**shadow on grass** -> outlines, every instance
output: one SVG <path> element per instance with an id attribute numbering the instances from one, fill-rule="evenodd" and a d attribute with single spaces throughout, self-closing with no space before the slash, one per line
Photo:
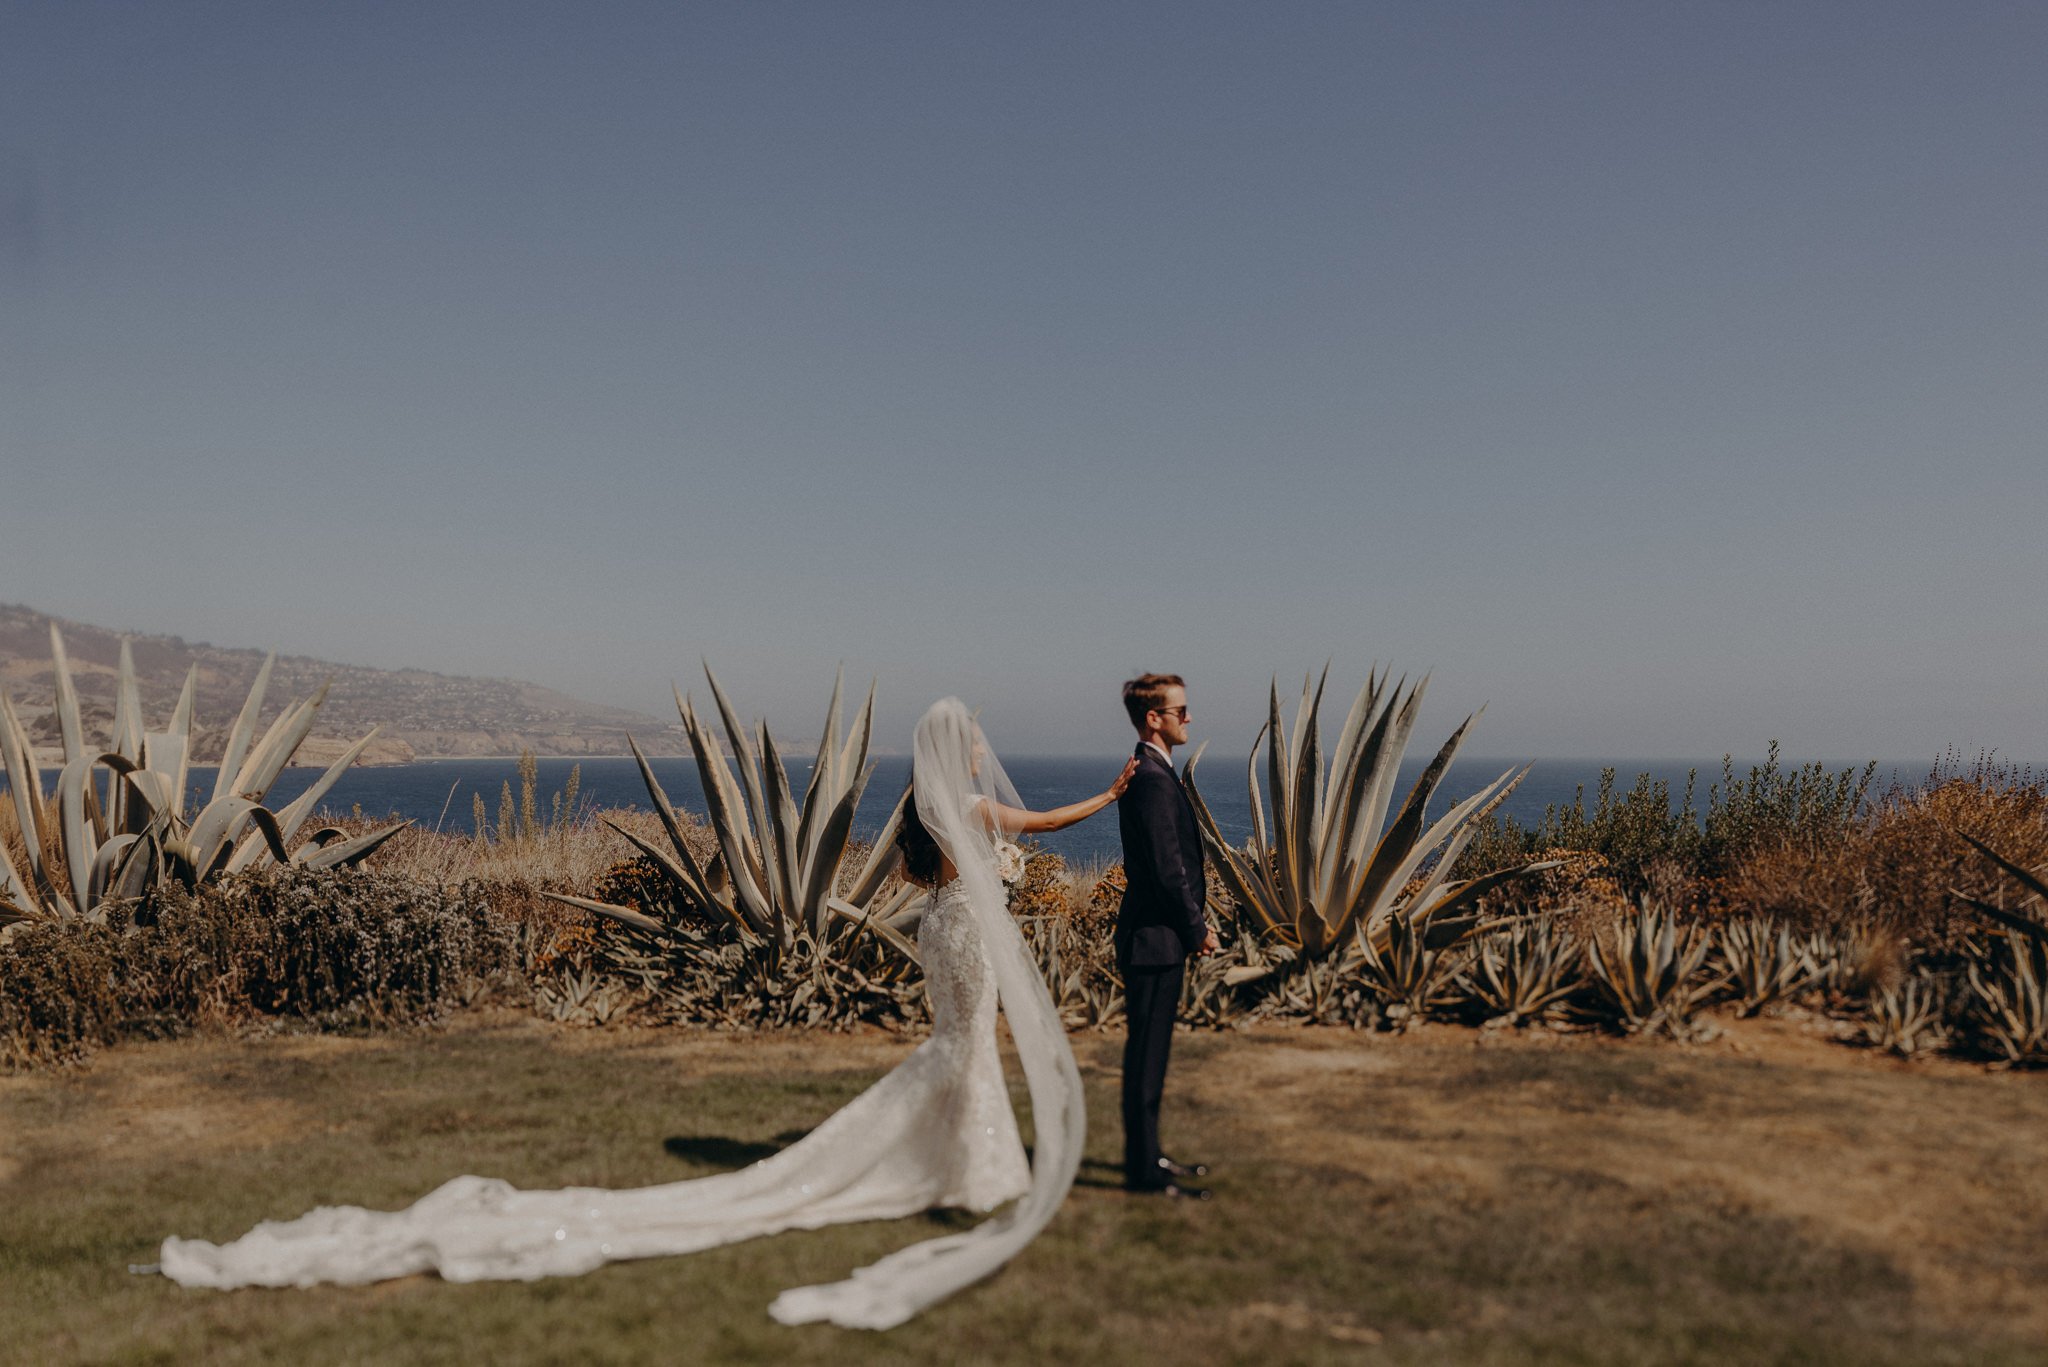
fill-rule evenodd
<path id="1" fill-rule="evenodd" d="M 661 1146 L 670 1156 L 686 1161 L 719 1168 L 738 1169 L 769 1158 L 808 1135 L 809 1129 L 793 1129 L 779 1132 L 772 1142 L 745 1141 L 724 1136 L 668 1136 Z"/>
<path id="2" fill-rule="evenodd" d="M 1075 1183 L 1076 1187 L 1122 1191 L 1125 1185 L 1123 1163 L 1094 1159 L 1083 1159 Z"/>

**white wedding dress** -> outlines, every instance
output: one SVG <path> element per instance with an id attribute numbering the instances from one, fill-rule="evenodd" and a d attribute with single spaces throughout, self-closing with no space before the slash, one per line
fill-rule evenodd
<path id="1" fill-rule="evenodd" d="M 1021 1203 L 973 1229 L 910 1246 L 838 1283 L 786 1290 L 770 1309 L 784 1323 L 826 1319 L 852 1327 L 887 1328 L 1002 1265 L 1045 1224 L 1064 1197 L 1078 1165 L 1084 1123 L 1079 1075 L 1042 982 L 1006 910 L 989 841 L 966 814 L 982 796 L 1018 805 L 992 755 L 974 752 L 980 733 L 962 704 L 948 698 L 920 721 L 915 759 L 920 816 L 962 873 L 932 897 L 918 936 L 934 1031 L 903 1063 L 793 1146 L 740 1171 L 645 1188 L 521 1191 L 498 1179 L 455 1177 L 404 1211 L 323 1206 L 291 1221 L 265 1222 L 227 1245 L 172 1237 L 162 1243 L 159 1271 L 182 1285 L 213 1288 L 359 1283 L 430 1271 L 454 1282 L 583 1274 L 609 1261 L 685 1253 L 785 1230 L 905 1216 L 943 1206 L 985 1212 L 1022 1197 Z M 1036 1168 L 1026 1160 L 1002 1071 L 994 1029 L 1000 996 L 1031 1087 L 1038 1139 Z"/>

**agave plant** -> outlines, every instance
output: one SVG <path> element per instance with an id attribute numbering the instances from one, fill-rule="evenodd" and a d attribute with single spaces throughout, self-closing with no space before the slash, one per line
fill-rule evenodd
<path id="1" fill-rule="evenodd" d="M 1711 946 L 1709 937 L 1693 928 L 1681 929 L 1672 915 L 1642 905 L 1622 924 L 1619 944 L 1610 951 L 1604 951 L 1597 937 L 1587 944 L 1595 982 L 1600 986 L 1618 1024 L 1630 1034 L 1660 1029 L 1682 1039 L 1696 1034 L 1695 1012 L 1720 983 L 1702 980 L 1701 973 Z"/>
<path id="2" fill-rule="evenodd" d="M 705 670 L 733 761 L 679 689 L 676 703 L 699 772 L 717 852 L 701 861 L 684 836 L 683 824 L 639 747 L 629 740 L 654 809 L 669 841 L 668 850 L 610 821 L 612 827 L 657 864 L 687 908 L 730 924 L 775 955 L 789 950 L 800 932 L 818 944 L 831 943 L 834 917 L 856 921 L 915 962 L 915 950 L 906 936 L 917 890 L 905 884 L 885 892 L 885 885 L 901 861 L 893 839 L 902 813 L 901 799 L 843 897 L 837 891 L 855 814 L 871 772 L 867 762 L 872 730 L 873 687 L 848 733 L 841 738 L 843 674 L 836 680 L 814 769 L 800 803 L 765 721 L 750 735 L 707 665 Z M 582 897 L 549 893 L 550 897 L 661 939 L 675 927 L 642 911 Z"/>
<path id="3" fill-rule="evenodd" d="M 1122 986 L 1114 970 L 1111 947 L 1103 937 L 1090 937 L 1076 928 L 1072 917 L 1054 912 L 1020 919 L 1020 930 L 1034 957 L 1062 1022 L 1068 1028 L 1106 1028 L 1121 1021 L 1124 1007 Z M 1200 1011 L 1191 1016 L 1185 1011 L 1186 993 L 1182 1017 L 1195 1024 L 1216 1024 Z M 1212 960 L 1198 960 L 1191 966 L 1191 981 Z"/>
<path id="4" fill-rule="evenodd" d="M 1742 1016 L 1754 1016 L 1771 1002 L 1791 997 L 1820 978 L 1823 970 L 1806 943 L 1795 942 L 1787 929 L 1759 918 L 1743 918 L 1723 926 L 1715 939 L 1728 985 L 1733 988 Z"/>
<path id="5" fill-rule="evenodd" d="M 2004 928 L 2003 944 L 1973 954 L 1967 966 L 1967 1009 L 1980 1034 L 2011 1063 L 2048 1063 L 2048 924 L 2022 911 L 2009 909 L 1958 893 L 1957 899 Z M 1963 838 L 2018 883 L 2038 906 L 2048 906 L 2048 880 L 2002 856 L 1979 839 L 1964 833 Z"/>
<path id="6" fill-rule="evenodd" d="M 1527 921 L 1475 938 L 1473 957 L 1462 979 L 1468 994 L 1490 1012 L 1487 1025 L 1520 1025 L 1547 1016 L 1565 1003 L 1586 984 L 1585 948 L 1548 918 L 1536 921 Z"/>
<path id="7" fill-rule="evenodd" d="M 86 744 L 77 695 L 60 631 L 51 626 L 57 713 L 65 758 L 52 794 L 45 794 L 26 730 L 8 699 L 0 694 L 0 766 L 5 769 L 25 850 L 23 870 L 0 841 L 0 922 L 37 918 L 100 917 L 107 902 L 145 898 L 169 879 L 191 888 L 221 872 L 241 870 L 266 859 L 320 870 L 357 863 L 409 823 L 403 821 L 351 838 L 338 828 L 315 829 L 293 851 L 292 843 L 332 785 L 363 752 L 376 730 L 356 742 L 299 798 L 275 813 L 261 803 L 310 731 L 327 690 L 288 705 L 258 739 L 256 726 L 275 656 L 265 659 L 230 735 L 209 800 L 195 814 L 186 807 L 197 669 L 189 673 L 165 731 L 145 731 L 130 645 L 120 647 L 111 749 L 96 753 Z"/>
<path id="8" fill-rule="evenodd" d="M 1402 1029 L 1456 1000 L 1451 988 L 1459 977 L 1467 957 L 1454 949 L 1467 935 L 1462 922 L 1448 918 L 1449 924 L 1397 914 L 1388 918 L 1384 947 L 1363 934 L 1358 937 L 1359 982 L 1381 1002 L 1383 1018 L 1393 1028 Z"/>
<path id="9" fill-rule="evenodd" d="M 552 973 L 538 982 L 534 989 L 534 1009 L 541 1017 L 558 1022 L 606 1026 L 623 1017 L 636 1003 L 635 993 L 625 981 L 608 975 L 592 963 L 573 964 L 565 961 L 556 965 Z"/>
<path id="10" fill-rule="evenodd" d="M 1833 1005 L 1868 996 L 1873 992 L 1895 984 L 1902 947 L 1896 935 L 1884 926 L 1868 924 L 1833 932 L 1823 930 L 1804 937 L 1797 949 L 1816 966 L 1809 985 L 1819 990 Z"/>
<path id="11" fill-rule="evenodd" d="M 2048 939 L 2010 929 L 1988 948 L 1973 952 L 1966 966 L 1966 1013 L 1985 1042 L 2010 1063 L 2048 1063 Z"/>
<path id="12" fill-rule="evenodd" d="M 1943 1035 L 1942 1023 L 1946 1001 L 1942 983 L 1932 976 L 1921 974 L 1904 980 L 1896 986 L 1879 988 L 1869 996 L 1869 1016 L 1864 1026 L 1865 1036 L 1873 1046 L 1909 1058 L 1940 1045 Z"/>
<path id="13" fill-rule="evenodd" d="M 1284 726 L 1277 680 L 1271 691 L 1269 719 L 1254 742 L 1247 773 L 1254 834 L 1245 850 L 1226 843 L 1195 783 L 1196 756 L 1187 764 L 1182 780 L 1224 885 L 1261 933 L 1312 958 L 1345 950 L 1358 935 L 1384 950 L 1396 915 L 1433 926 L 1436 936 L 1477 928 L 1474 911 L 1486 893 L 1552 864 L 1536 862 L 1457 882 L 1448 876 L 1482 819 L 1510 793 L 1528 769 L 1509 771 L 1429 824 L 1426 807 L 1478 713 L 1460 725 L 1416 782 L 1393 822 L 1382 828 L 1395 791 L 1398 768 L 1429 680 L 1407 690 L 1374 671 L 1350 708 L 1327 769 L 1323 761 L 1319 714 L 1328 668 L 1320 681 L 1306 680 L 1292 731 Z M 1271 817 L 1259 781 L 1260 743 L 1265 743 Z"/>

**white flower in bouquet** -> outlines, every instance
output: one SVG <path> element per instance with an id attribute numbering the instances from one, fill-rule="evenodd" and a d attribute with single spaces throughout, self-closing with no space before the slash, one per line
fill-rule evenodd
<path id="1" fill-rule="evenodd" d="M 1009 885 L 1016 885 L 1023 877 L 1027 861 L 1024 851 L 1017 845 L 1008 841 L 998 840 L 995 844 L 996 863 L 997 871 L 1002 882 Z"/>

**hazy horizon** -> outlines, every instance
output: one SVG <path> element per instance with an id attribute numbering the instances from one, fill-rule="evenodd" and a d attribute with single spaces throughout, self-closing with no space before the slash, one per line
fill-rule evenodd
<path id="1" fill-rule="evenodd" d="M 879 684 L 878 737 L 903 736 L 932 697 L 968 697 L 1011 754 L 1092 754 L 1126 744 L 1116 684 L 1143 668 L 1187 673 L 1199 739 L 1241 763 L 1275 672 L 1287 697 L 1328 658 L 1338 716 L 1373 663 L 1435 678 L 1415 750 L 1491 699 L 1471 753 L 1565 759 L 1786 756 L 2048 755 L 2048 635 L 2023 605 L 2048 577 L 2047 318 L 2048 88 L 2037 75 L 2048 9 L 2011 4 L 1713 7 L 1418 5 L 435 4 L 319 10 L 219 3 L 148 7 L 90 3 L 10 6 L 0 25 L 0 598 L 91 624 L 367 665 L 526 680 L 663 719 L 709 658 L 741 709 L 798 736 L 820 721 L 835 666 Z"/>

